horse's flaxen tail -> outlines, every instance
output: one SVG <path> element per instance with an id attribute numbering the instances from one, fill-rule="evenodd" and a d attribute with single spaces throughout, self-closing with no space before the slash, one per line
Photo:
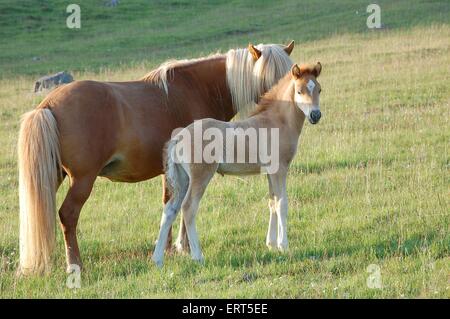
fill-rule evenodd
<path id="1" fill-rule="evenodd" d="M 18 145 L 19 180 L 20 216 L 20 255 L 19 272 L 23 274 L 46 272 L 50 270 L 51 262 L 51 253 L 53 249 L 55 240 L 56 200 L 56 193 L 59 175 L 61 171 L 61 164 L 57 122 L 50 110 L 46 108 L 39 108 L 25 114 L 22 119 L 19 136 Z"/>

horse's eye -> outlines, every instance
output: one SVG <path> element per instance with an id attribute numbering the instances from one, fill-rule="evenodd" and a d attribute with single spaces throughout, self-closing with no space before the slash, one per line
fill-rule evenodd
<path id="1" fill-rule="evenodd" d="M 319 90 L 319 94 L 320 94 L 322 90 L 320 88 Z"/>

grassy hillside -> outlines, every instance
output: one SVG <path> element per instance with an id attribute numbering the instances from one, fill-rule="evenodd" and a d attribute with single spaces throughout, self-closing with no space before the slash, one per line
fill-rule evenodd
<path id="1" fill-rule="evenodd" d="M 0 79 L 0 291 L 0 297 L 248 297 L 330 298 L 383 297 L 450 297 L 450 205 L 449 192 L 450 88 L 448 84 L 450 59 L 450 28 L 444 19 L 448 12 L 448 1 L 382 1 L 382 21 L 388 29 L 374 32 L 366 30 L 365 2 L 342 1 L 339 7 L 322 0 L 300 5 L 298 1 L 285 1 L 276 5 L 270 1 L 197 1 L 152 1 L 149 10 L 145 2 L 122 1 L 118 8 L 101 8 L 102 1 L 93 1 L 81 30 L 73 33 L 52 23 L 64 18 L 64 10 L 40 1 L 38 6 L 24 6 L 21 1 L 2 1 L 0 66 L 7 79 Z M 157 235 L 162 208 L 160 179 L 134 184 L 112 183 L 100 177 L 81 215 L 78 233 L 85 265 L 81 290 L 67 290 L 62 236 L 59 229 L 54 271 L 49 277 L 19 279 L 14 275 L 18 259 L 18 212 L 16 143 L 19 116 L 43 99 L 30 92 L 35 74 L 60 69 L 75 70 L 78 79 L 123 80 L 139 77 L 156 61 L 179 56 L 198 56 L 215 50 L 245 45 L 249 40 L 257 42 L 280 42 L 294 38 L 299 44 L 292 55 L 295 61 L 321 61 L 323 65 L 321 106 L 324 116 L 318 126 L 305 125 L 297 155 L 288 179 L 290 251 L 285 254 L 267 251 L 264 243 L 268 222 L 268 192 L 265 177 L 236 178 L 216 176 L 204 196 L 198 216 L 198 229 L 206 263 L 202 267 L 183 256 L 167 256 L 162 270 L 156 268 L 149 259 Z M 380 266 L 382 289 L 372 289 L 367 286 L 370 264 Z M 40 34 L 33 19 L 23 17 L 42 16 L 44 23 Z M 58 194 L 58 203 L 62 201 L 68 185 L 67 180 Z M 29 60 L 36 54 L 43 58 L 35 64 Z"/>
<path id="2" fill-rule="evenodd" d="M 333 1 L 265 0 L 196 0 L 142 0 L 136 1 L 122 0 L 117 7 L 104 6 L 105 0 L 85 0 L 75 1 L 81 6 L 81 29 L 75 30 L 66 28 L 66 7 L 70 2 L 59 0 L 2 0 L 0 7 L 0 78 L 17 74 L 43 74 L 64 69 L 81 71 L 124 66 L 142 63 L 152 66 L 168 58 L 192 56 L 245 45 L 249 42 L 282 42 L 295 38 L 300 44 L 306 41 L 325 38 L 338 33 L 367 33 L 366 21 L 368 14 L 366 10 L 368 1 L 352 0 Z M 382 24 L 389 30 L 433 23 L 447 23 L 450 15 L 450 3 L 445 0 L 438 1 L 420 0 L 412 1 L 406 0 L 390 1 L 378 1 L 382 10 Z"/>

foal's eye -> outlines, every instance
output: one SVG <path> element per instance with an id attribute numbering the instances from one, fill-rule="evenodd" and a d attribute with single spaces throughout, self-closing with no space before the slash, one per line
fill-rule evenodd
<path id="1" fill-rule="evenodd" d="M 318 93 L 320 94 L 322 90 L 320 88 Z"/>

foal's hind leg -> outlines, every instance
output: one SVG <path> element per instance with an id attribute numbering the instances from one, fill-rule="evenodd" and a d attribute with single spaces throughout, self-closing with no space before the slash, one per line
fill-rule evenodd
<path id="1" fill-rule="evenodd" d="M 168 247 L 166 245 L 171 228 L 174 220 L 181 207 L 181 204 L 186 194 L 187 188 L 187 174 L 185 177 L 181 174 L 176 181 L 178 190 L 175 194 L 172 195 L 165 205 L 161 221 L 159 234 L 154 251 L 152 257 L 152 259 L 160 268 L 163 264 L 164 252 L 164 247 Z"/>
<path id="2" fill-rule="evenodd" d="M 181 218 L 180 222 L 180 226 L 178 236 L 176 240 L 175 245 L 177 252 L 182 253 L 189 253 L 190 250 L 189 245 L 189 241 L 187 236 L 186 227 L 184 220 L 184 218 Z"/>
<path id="3" fill-rule="evenodd" d="M 176 207 L 176 203 L 175 199 L 171 198 L 165 205 L 163 215 L 161 220 L 159 236 L 152 256 L 152 259 L 156 264 L 160 268 L 163 264 L 164 252 L 164 248 L 167 242 L 169 232 L 173 222 L 174 221 L 179 210 L 179 207 Z"/>
<path id="4" fill-rule="evenodd" d="M 198 210 L 199 204 L 206 188 L 217 169 L 218 164 L 212 164 L 208 165 L 204 164 L 191 164 L 189 173 L 190 181 L 188 190 L 182 205 L 183 218 L 186 226 L 186 230 L 188 237 L 192 259 L 201 262 L 203 261 L 203 256 L 201 250 L 195 223 L 195 217 Z"/>
<path id="5" fill-rule="evenodd" d="M 188 241 L 185 224 L 183 218 L 181 218 L 180 223 L 180 227 L 179 231 L 178 236 L 175 243 L 176 250 L 181 253 L 189 252 L 189 246 Z M 169 201 L 172 195 L 170 192 L 166 184 L 165 186 L 166 180 L 163 175 L 163 200 L 164 206 Z M 169 253 L 172 252 L 173 247 L 172 246 L 172 226 L 170 226 L 168 236 L 168 238 L 165 250 Z"/>
<path id="6" fill-rule="evenodd" d="M 65 242 L 67 267 L 68 271 L 70 271 L 70 266 L 74 264 L 79 266 L 81 269 L 82 265 L 76 234 L 76 229 L 81 209 L 91 192 L 96 176 L 93 176 L 88 176 L 81 178 L 72 177 L 70 181 L 70 188 L 59 211 L 60 220 Z"/>

